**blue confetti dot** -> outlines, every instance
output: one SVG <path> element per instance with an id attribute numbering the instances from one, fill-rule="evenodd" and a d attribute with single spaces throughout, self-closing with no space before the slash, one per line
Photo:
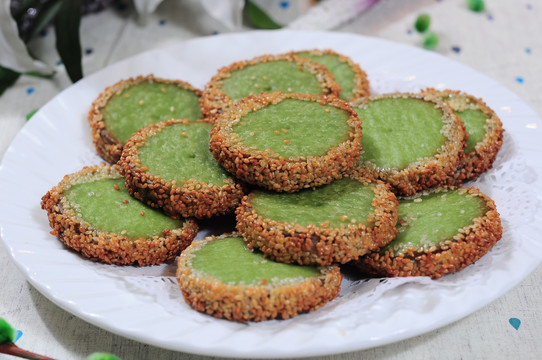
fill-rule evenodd
<path id="1" fill-rule="evenodd" d="M 282 9 L 286 9 L 290 6 L 290 2 L 288 1 L 281 1 L 279 4 Z"/>
<path id="2" fill-rule="evenodd" d="M 408 29 L 407 32 L 408 35 L 410 35 L 414 32 L 410 29 Z"/>
<path id="3" fill-rule="evenodd" d="M 532 10 L 532 5 L 531 4 L 527 4 L 526 7 L 528 10 Z"/>
<path id="4" fill-rule="evenodd" d="M 64 63 L 60 60 L 58 60 L 56 63 L 57 66 L 60 66 Z"/>
<path id="5" fill-rule="evenodd" d="M 86 48 L 85 50 L 85 54 L 88 55 L 92 54 L 93 53 L 93 49 L 91 48 Z"/>
<path id="6" fill-rule="evenodd" d="M 219 32 L 215 30 L 215 31 L 212 32 L 212 35 L 216 35 L 220 33 Z"/>
<path id="7" fill-rule="evenodd" d="M 453 52 L 458 53 L 462 52 L 461 51 L 461 48 L 458 46 L 454 46 L 451 48 Z"/>
<path id="8" fill-rule="evenodd" d="M 34 93 L 35 89 L 32 87 L 30 87 L 26 89 L 26 93 L 29 95 L 33 93 Z"/>
<path id="9" fill-rule="evenodd" d="M 491 15 L 487 15 L 487 19 L 490 21 L 494 20 L 494 17 Z"/>
<path id="10" fill-rule="evenodd" d="M 166 20 L 163 19 L 159 21 L 159 25 L 162 26 L 166 24 Z"/>
<path id="11" fill-rule="evenodd" d="M 20 339 L 23 334 L 23 332 L 19 330 L 16 331 L 16 336 L 13 342 L 14 343 L 15 343 L 19 340 L 17 339 Z"/>
<path id="12" fill-rule="evenodd" d="M 518 330 L 521 324 L 521 320 L 517 318 L 510 318 L 509 321 L 510 325 L 516 329 L 517 330 Z"/>
<path id="13" fill-rule="evenodd" d="M 524 78 L 522 77 L 516 77 L 515 81 L 516 79 L 516 83 L 517 81 L 520 85 L 521 84 L 524 82 Z"/>
<path id="14" fill-rule="evenodd" d="M 527 54 L 531 54 L 531 49 L 530 48 L 526 48 L 525 51 Z"/>

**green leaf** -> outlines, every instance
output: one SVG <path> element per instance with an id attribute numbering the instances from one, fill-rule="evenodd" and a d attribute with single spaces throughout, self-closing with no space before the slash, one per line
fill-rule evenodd
<path id="1" fill-rule="evenodd" d="M 259 7 L 250 0 L 246 2 L 245 12 L 248 18 L 254 26 L 263 29 L 278 29 L 282 27 L 282 26 L 278 24 L 272 19 Z"/>
<path id="2" fill-rule="evenodd" d="M 82 68 L 82 54 L 79 33 L 79 28 L 81 19 L 82 7 L 82 0 L 61 0 L 61 6 L 55 20 L 56 47 L 62 61 L 72 82 L 76 82 L 83 77 Z"/>
<path id="3" fill-rule="evenodd" d="M 54 20 L 58 13 L 62 4 L 62 0 L 52 0 L 45 3 L 43 7 L 39 12 L 32 24 L 27 36 L 28 40 L 40 33 L 42 30 Z"/>
<path id="4" fill-rule="evenodd" d="M 96 352 L 89 355 L 85 360 L 119 360 L 121 359 L 114 355 L 113 354 L 100 352 Z"/>
<path id="5" fill-rule="evenodd" d="M 16 330 L 4 319 L 0 317 L 0 344 L 8 343 L 12 343 L 15 341 L 17 334 Z"/>
<path id="6" fill-rule="evenodd" d="M 20 73 L 0 66 L 0 97 L 4 92 L 5 90 L 15 83 L 15 81 L 19 78 L 20 74 Z"/>

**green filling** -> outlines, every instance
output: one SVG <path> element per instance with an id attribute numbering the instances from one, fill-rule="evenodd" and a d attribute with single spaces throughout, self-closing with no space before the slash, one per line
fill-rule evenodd
<path id="1" fill-rule="evenodd" d="M 401 252 L 412 246 L 420 250 L 426 247 L 437 246 L 446 240 L 452 239 L 463 228 L 472 224 L 474 218 L 481 216 L 486 212 L 486 205 L 481 197 L 469 195 L 467 192 L 450 191 L 434 193 L 424 196 L 406 199 L 399 199 L 399 217 L 404 223 L 398 226 L 399 232 L 394 240 L 385 248 L 392 248 L 396 253 Z"/>
<path id="2" fill-rule="evenodd" d="M 251 202 L 254 209 L 260 216 L 285 223 L 294 223 L 306 226 L 310 224 L 318 225 L 329 220 L 329 227 L 338 228 L 342 225 L 347 225 L 355 220 L 356 224 L 368 224 L 368 216 L 374 210 L 371 204 L 374 197 L 372 186 L 366 186 L 359 182 L 349 178 L 344 178 L 313 190 L 305 190 L 295 193 L 275 193 L 260 191 L 255 191 L 251 196 Z"/>
<path id="3" fill-rule="evenodd" d="M 307 53 L 298 53 L 297 56 L 303 57 L 323 65 L 334 75 L 335 79 L 341 87 L 341 91 L 340 96 L 343 100 L 348 101 L 352 97 L 355 84 L 355 74 L 351 67 L 348 63 L 339 61 L 338 56 L 329 54 L 319 55 L 314 55 Z"/>
<path id="4" fill-rule="evenodd" d="M 286 99 L 275 105 L 269 105 L 257 111 L 249 113 L 233 126 L 233 131 L 238 134 L 245 145 L 258 150 L 270 149 L 283 157 L 306 156 L 320 156 L 326 154 L 330 149 L 347 140 L 350 130 L 347 121 L 351 115 L 347 112 L 330 105 L 322 105 L 317 102 L 294 99 Z"/>
<path id="5" fill-rule="evenodd" d="M 175 181 L 179 183 L 183 180 L 193 179 L 200 182 L 222 186 L 229 177 L 227 173 L 216 161 L 209 150 L 210 132 L 212 124 L 197 122 L 186 124 L 175 124 L 165 127 L 153 136 L 147 138 L 144 146 L 139 147 L 139 157 L 141 161 L 141 167 L 147 166 L 149 173 L 159 176 L 166 181 Z"/>
<path id="6" fill-rule="evenodd" d="M 134 86 L 127 88 L 123 92 L 112 97 L 105 107 L 103 111 L 105 126 L 109 133 L 119 141 L 124 143 L 140 128 L 157 122 L 174 118 L 186 118 L 190 120 L 194 120 L 202 118 L 199 102 L 199 98 L 196 93 L 173 84 L 153 83 L 142 82 Z"/>
<path id="7" fill-rule="evenodd" d="M 444 124 L 442 119 L 443 113 L 431 103 L 416 99 L 408 98 L 385 98 L 370 102 L 367 107 L 360 107 L 356 109 L 360 118 L 363 122 L 363 148 L 362 161 L 369 161 L 382 168 L 393 168 L 402 169 L 421 158 L 430 157 L 436 154 L 438 149 L 443 145 L 445 138 L 441 131 Z"/>
<path id="8" fill-rule="evenodd" d="M 468 136 L 467 144 L 465 149 L 465 153 L 469 153 L 474 151 L 475 147 L 479 142 L 483 141 L 486 131 L 485 127 L 487 119 L 487 117 L 482 111 L 478 110 L 473 110 L 469 109 L 464 111 L 456 113 L 464 123 Z"/>
<path id="9" fill-rule="evenodd" d="M 292 62 L 284 61 L 274 61 L 270 62 L 254 64 L 232 72 L 230 77 L 224 79 L 221 88 L 232 100 L 236 102 L 249 95 L 263 92 L 304 93 L 322 95 L 323 91 L 316 75 Z"/>
<path id="10" fill-rule="evenodd" d="M 265 258 L 259 253 L 253 252 L 246 248 L 245 242 L 239 237 L 230 237 L 216 240 L 208 243 L 196 252 L 192 262 L 192 266 L 194 270 L 208 274 L 222 282 L 228 284 L 234 284 L 257 285 L 261 284 L 263 280 L 270 283 L 277 280 L 285 280 L 289 279 L 296 280 L 303 278 L 316 277 L 320 275 L 320 269 L 317 267 L 279 263 Z"/>
<path id="11" fill-rule="evenodd" d="M 156 235 L 161 236 L 164 229 L 173 229 L 182 227 L 183 221 L 171 219 L 162 213 L 145 205 L 141 202 L 132 198 L 124 187 L 124 179 L 104 179 L 96 181 L 76 184 L 66 191 L 66 197 L 71 207 L 80 217 L 98 230 L 120 234 L 125 231 L 124 235 L 133 239 L 142 237 L 147 238 Z M 119 190 L 116 190 L 114 185 L 118 186 Z M 144 215 L 140 215 L 143 210 Z"/>

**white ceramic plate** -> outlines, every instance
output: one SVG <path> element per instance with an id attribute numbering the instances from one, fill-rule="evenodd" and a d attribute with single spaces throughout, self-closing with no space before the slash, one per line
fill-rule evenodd
<path id="1" fill-rule="evenodd" d="M 115 333 L 164 348 L 200 354 L 235 357 L 287 357 L 321 355 L 364 349 L 412 337 L 456 321 L 489 303 L 523 280 L 541 261 L 542 250 L 535 240 L 541 232 L 540 190 L 542 169 L 536 159 L 541 153 L 542 147 L 535 131 L 542 123 L 535 113 L 515 95 L 484 75 L 436 54 L 415 48 L 366 37 L 337 33 L 272 31 L 213 36 L 185 42 L 171 47 L 145 53 L 113 65 L 73 85 L 44 106 L 21 131 L 6 152 L 0 170 L 0 212 L 1 236 L 15 262 L 31 283 L 50 300 L 84 320 Z M 243 324 L 214 319 L 191 310 L 183 301 L 172 276 L 172 265 L 134 270 L 91 263 L 66 248 L 50 234 L 45 212 L 39 208 L 40 198 L 65 175 L 97 162 L 86 119 L 90 104 L 105 87 L 127 77 L 151 73 L 161 77 L 182 79 L 202 88 L 219 67 L 258 55 L 311 48 L 331 48 L 349 56 L 367 71 L 374 91 L 414 89 L 427 86 L 458 89 L 480 96 L 499 114 L 506 130 L 505 144 L 494 169 L 478 182 L 483 191 L 495 199 L 505 227 L 504 239 L 479 262 L 460 272 L 437 281 L 418 279 L 379 281 L 345 281 L 340 297 L 316 312 L 285 321 Z"/>

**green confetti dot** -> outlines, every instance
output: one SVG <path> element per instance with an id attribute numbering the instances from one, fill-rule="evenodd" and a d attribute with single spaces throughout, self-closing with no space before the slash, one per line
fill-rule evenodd
<path id="1" fill-rule="evenodd" d="M 28 121 L 38 110 L 39 109 L 35 109 L 31 111 L 26 115 L 26 120 Z"/>
<path id="2" fill-rule="evenodd" d="M 431 50 L 436 48 L 439 42 L 439 37 L 436 33 L 432 32 L 426 34 L 423 39 L 423 48 Z"/>
<path id="3" fill-rule="evenodd" d="M 0 318 L 0 344 L 7 343 L 11 343 L 15 341 L 17 334 L 16 330 L 5 320 L 2 318 Z"/>
<path id="4" fill-rule="evenodd" d="M 100 352 L 96 352 L 91 354 L 84 360 L 119 360 L 121 359 L 114 355 L 109 353 Z"/>
<path id="5" fill-rule="evenodd" d="M 484 0 L 467 0 L 467 5 L 469 9 L 475 12 L 481 12 L 483 11 L 485 7 L 485 4 Z"/>
<path id="6" fill-rule="evenodd" d="M 414 26 L 417 31 L 421 33 L 425 32 L 429 27 L 431 22 L 431 17 L 427 14 L 422 14 L 417 17 L 417 18 Z"/>

